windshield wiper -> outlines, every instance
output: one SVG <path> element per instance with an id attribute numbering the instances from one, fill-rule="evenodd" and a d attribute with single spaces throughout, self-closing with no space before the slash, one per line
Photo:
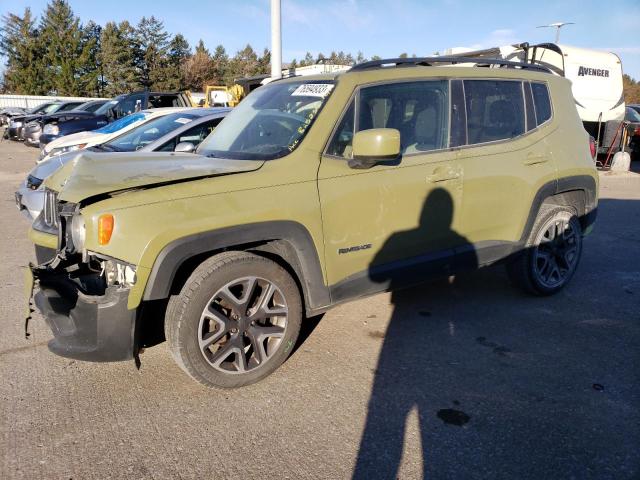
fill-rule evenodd
<path id="1" fill-rule="evenodd" d="M 93 149 L 94 148 L 98 150 L 113 152 L 118 150 L 114 147 L 110 145 L 106 144 L 97 144 L 99 145 L 94 145 Z"/>

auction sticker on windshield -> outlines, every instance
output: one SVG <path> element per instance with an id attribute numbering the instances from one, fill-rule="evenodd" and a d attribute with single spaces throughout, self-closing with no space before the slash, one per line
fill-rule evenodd
<path id="1" fill-rule="evenodd" d="M 291 93 L 291 96 L 295 96 L 318 97 L 323 98 L 330 93 L 334 86 L 333 84 L 301 84 L 295 91 Z"/>
<path id="2" fill-rule="evenodd" d="M 174 120 L 176 123 L 185 124 L 186 124 L 192 121 L 192 119 L 180 117 Z"/>

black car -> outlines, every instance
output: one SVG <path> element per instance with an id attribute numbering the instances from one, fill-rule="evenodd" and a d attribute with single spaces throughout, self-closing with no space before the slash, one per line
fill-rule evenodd
<path id="1" fill-rule="evenodd" d="M 28 124 L 35 122 L 37 123 L 42 116 L 45 115 L 63 111 L 71 110 L 84 103 L 80 101 L 69 101 L 67 102 L 57 101 L 52 103 L 42 112 L 39 111 L 33 114 L 29 114 L 24 116 L 18 116 L 13 118 L 10 122 L 8 131 L 10 140 L 24 141 L 24 130 Z"/>
<path id="2" fill-rule="evenodd" d="M 83 103 L 71 110 L 63 110 L 50 114 L 42 116 L 37 125 L 32 123 L 27 126 L 23 132 L 23 137 L 27 145 L 38 147 L 42 144 L 44 145 L 59 136 L 59 129 L 58 125 L 63 123 L 81 119 L 94 117 L 96 111 L 105 104 L 109 100 L 94 100 Z"/>
<path id="3" fill-rule="evenodd" d="M 0 109 L 0 126 L 7 125 L 12 117 L 26 115 L 27 110 L 21 107 L 5 107 Z"/>
<path id="4" fill-rule="evenodd" d="M 113 121 L 134 112 L 151 108 L 170 107 L 188 107 L 192 106 L 189 99 L 185 93 L 177 92 L 155 92 L 143 91 L 118 96 L 104 104 L 92 114 L 81 115 L 71 118 L 64 117 L 64 121 L 58 121 L 45 130 L 40 138 L 40 146 L 42 147 L 56 138 L 83 131 L 90 131 L 100 128 Z"/>

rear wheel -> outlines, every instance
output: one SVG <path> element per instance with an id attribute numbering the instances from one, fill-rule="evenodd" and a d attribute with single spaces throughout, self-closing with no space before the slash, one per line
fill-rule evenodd
<path id="1" fill-rule="evenodd" d="M 541 295 L 551 295 L 562 289 L 570 280 L 574 274 L 580 259 L 582 250 L 582 233 L 580 224 L 573 210 L 567 207 L 546 205 L 541 208 L 524 251 L 514 260 L 507 264 L 507 272 L 512 282 L 530 293 Z"/>
<path id="2" fill-rule="evenodd" d="M 179 294 L 170 300 L 165 323 L 166 337 L 174 359 L 192 378 L 208 386 L 228 388 L 244 386 L 261 380 L 280 366 L 291 352 L 299 334 L 302 315 L 301 299 L 296 283 L 284 269 L 271 260 L 246 252 L 225 252 L 203 262 L 192 274 Z"/>

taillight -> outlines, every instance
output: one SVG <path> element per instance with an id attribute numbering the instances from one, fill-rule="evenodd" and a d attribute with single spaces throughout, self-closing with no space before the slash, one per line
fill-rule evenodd
<path id="1" fill-rule="evenodd" d="M 590 136 L 589 138 L 590 150 L 591 155 L 593 159 L 595 159 L 597 154 L 596 143 L 594 137 Z"/>
<path id="2" fill-rule="evenodd" d="M 640 126 L 639 126 L 637 127 L 636 127 L 634 132 L 633 135 L 634 136 L 640 136 Z"/>

